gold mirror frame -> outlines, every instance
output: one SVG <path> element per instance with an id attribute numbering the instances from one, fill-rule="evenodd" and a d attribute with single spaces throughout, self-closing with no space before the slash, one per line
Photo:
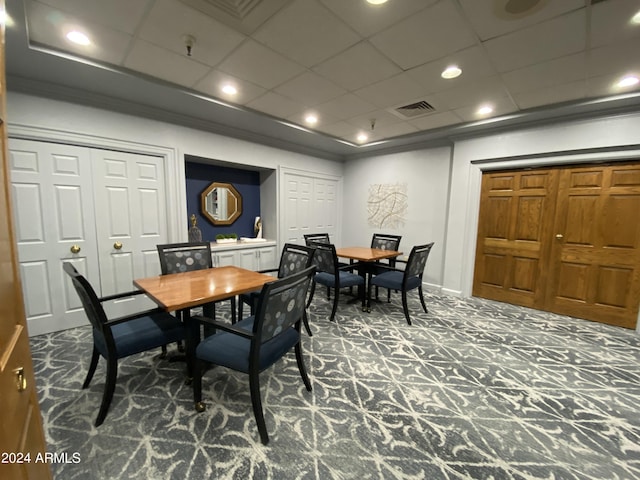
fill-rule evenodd
<path id="1" fill-rule="evenodd" d="M 230 225 L 238 219 L 242 213 L 242 196 L 231 183 L 212 182 L 201 194 L 201 211 L 204 217 L 208 219 L 213 225 Z M 224 193 L 224 202 L 221 198 Z"/>

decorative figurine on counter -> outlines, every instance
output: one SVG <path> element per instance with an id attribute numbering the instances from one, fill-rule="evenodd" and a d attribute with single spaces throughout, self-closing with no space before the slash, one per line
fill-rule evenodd
<path id="1" fill-rule="evenodd" d="M 189 242 L 202 242 L 202 233 L 200 229 L 196 226 L 197 220 L 195 214 L 192 214 L 190 218 L 192 225 L 188 232 L 188 238 Z"/>
<path id="2" fill-rule="evenodd" d="M 255 219 L 254 226 L 254 230 L 255 238 L 263 238 L 261 217 L 257 216 Z"/>

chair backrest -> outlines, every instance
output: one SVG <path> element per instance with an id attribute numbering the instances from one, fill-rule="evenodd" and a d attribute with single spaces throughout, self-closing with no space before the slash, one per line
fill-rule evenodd
<path id="1" fill-rule="evenodd" d="M 312 243 L 323 243 L 327 244 L 331 243 L 328 233 L 316 233 L 312 234 L 304 234 L 305 244 L 310 247 Z"/>
<path id="2" fill-rule="evenodd" d="M 302 319 L 306 305 L 307 293 L 316 268 L 312 266 L 278 280 L 265 284 L 261 291 L 256 310 L 253 333 L 255 339 L 252 347 L 252 355 L 257 355 L 260 344 L 266 342 L 289 329 Z M 300 328 L 299 323 L 296 328 Z"/>
<path id="3" fill-rule="evenodd" d="M 278 272 L 278 278 L 284 278 L 307 268 L 311 266 L 313 262 L 314 252 L 314 247 L 303 246 L 287 243 L 283 246 Z"/>
<path id="4" fill-rule="evenodd" d="M 312 246 L 315 250 L 313 259 L 313 263 L 316 267 L 318 272 L 324 272 L 335 275 L 338 269 L 338 261 L 336 253 L 335 245 L 321 242 L 312 242 Z"/>
<path id="5" fill-rule="evenodd" d="M 63 262 L 63 269 L 71 278 L 72 284 L 80 299 L 86 314 L 95 331 L 99 332 L 107 338 L 113 343 L 113 337 L 110 329 L 105 325 L 108 320 L 99 298 L 91 285 L 84 276 L 81 275 L 70 262 Z"/>
<path id="6" fill-rule="evenodd" d="M 372 237 L 371 248 L 375 248 L 377 249 L 397 251 L 402 237 L 403 236 L 386 234 L 374 233 Z"/>
<path id="7" fill-rule="evenodd" d="M 209 242 L 194 242 L 192 243 L 178 243 L 157 245 L 157 249 L 159 256 L 162 275 L 204 269 L 213 267 L 211 251 L 211 247 Z"/>
<path id="8" fill-rule="evenodd" d="M 415 246 L 412 249 L 409 256 L 405 270 L 404 277 L 404 281 L 411 277 L 415 277 L 422 278 L 428 257 L 435 242 L 423 245 Z"/>

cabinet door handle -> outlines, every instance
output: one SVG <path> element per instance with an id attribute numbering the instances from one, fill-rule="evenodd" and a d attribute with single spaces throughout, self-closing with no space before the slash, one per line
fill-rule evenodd
<path id="1" fill-rule="evenodd" d="M 562 234 L 557 234 L 556 233 L 555 238 L 560 240 L 561 238 L 562 240 L 563 236 Z"/>

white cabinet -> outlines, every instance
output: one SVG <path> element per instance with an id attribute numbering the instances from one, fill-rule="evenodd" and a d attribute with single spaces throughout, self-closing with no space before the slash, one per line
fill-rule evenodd
<path id="1" fill-rule="evenodd" d="M 221 251 L 212 253 L 212 258 L 214 267 L 226 266 L 233 265 L 237 265 L 237 252 L 230 250 L 225 250 Z"/>
<path id="2" fill-rule="evenodd" d="M 255 271 L 269 269 L 277 268 L 278 264 L 278 258 L 275 243 L 275 241 L 268 241 L 258 246 L 251 244 L 244 244 L 240 242 L 236 244 L 219 245 L 212 243 L 212 258 L 214 266 L 218 266 L 233 265 Z"/>

